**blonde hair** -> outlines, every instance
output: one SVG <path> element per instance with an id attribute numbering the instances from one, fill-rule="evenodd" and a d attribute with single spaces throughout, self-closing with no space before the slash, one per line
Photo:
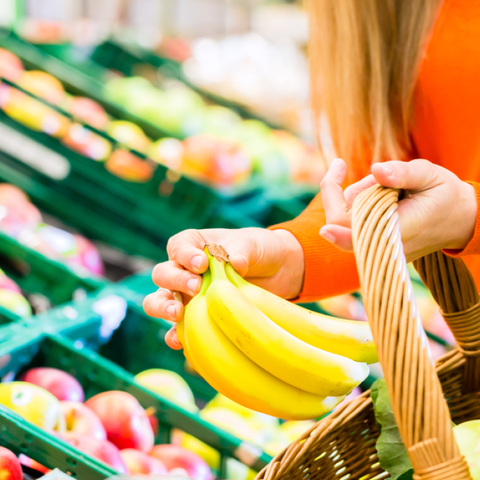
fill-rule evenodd
<path id="1" fill-rule="evenodd" d="M 336 154 L 347 162 L 352 179 L 364 174 L 371 163 L 386 158 L 398 158 L 410 148 L 409 131 L 411 124 L 411 107 L 414 88 L 425 44 L 434 22 L 441 0 L 307 0 L 310 16 L 310 31 L 309 52 L 311 76 L 312 104 L 318 133 L 320 116 L 326 116 Z"/>

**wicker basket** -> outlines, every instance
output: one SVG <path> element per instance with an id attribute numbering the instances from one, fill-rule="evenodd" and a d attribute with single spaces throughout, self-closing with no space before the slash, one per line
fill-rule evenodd
<path id="1" fill-rule="evenodd" d="M 434 363 L 431 358 L 427 340 L 417 311 L 401 242 L 397 216 L 398 191 L 375 186 L 357 196 L 353 208 L 353 240 L 366 310 L 376 344 L 399 430 L 414 469 L 414 480 L 462 480 L 471 479 L 467 466 L 454 440 L 451 421 L 457 423 L 480 418 L 480 300 L 472 277 L 462 260 L 450 258 L 439 252 L 427 256 L 415 262 L 415 267 L 437 302 L 456 339 L 457 348 Z M 390 478 L 379 465 L 375 446 L 378 435 L 370 392 L 366 392 L 361 396 L 345 403 L 292 444 L 259 473 L 255 480 L 365 480 Z"/>

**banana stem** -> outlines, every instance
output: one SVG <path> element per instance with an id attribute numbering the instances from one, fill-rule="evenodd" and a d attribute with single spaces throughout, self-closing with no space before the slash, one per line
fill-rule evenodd
<path id="1" fill-rule="evenodd" d="M 224 260 L 221 259 L 213 256 L 207 251 L 207 258 L 208 256 L 210 270 L 213 278 L 219 278 L 223 279 L 228 280 L 225 270 L 225 264 Z"/>
<path id="2" fill-rule="evenodd" d="M 210 269 L 207 269 L 205 273 L 204 271 L 201 288 L 198 294 L 199 295 L 205 295 L 210 284 L 212 275 L 211 274 Z"/>

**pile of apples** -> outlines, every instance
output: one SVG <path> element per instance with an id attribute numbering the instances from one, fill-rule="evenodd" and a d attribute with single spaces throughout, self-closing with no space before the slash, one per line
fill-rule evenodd
<path id="1" fill-rule="evenodd" d="M 4 271 L 0 269 L 0 306 L 21 317 L 26 317 L 32 314 L 32 309 L 29 302 L 23 295 L 19 286 L 16 282 L 6 275 Z"/>
<path id="2" fill-rule="evenodd" d="M 220 188 L 238 185 L 247 181 L 255 174 L 264 181 L 279 184 L 298 182 L 317 185 L 324 174 L 323 163 L 319 160 L 317 152 L 294 135 L 286 131 L 272 129 L 260 120 L 244 120 L 231 109 L 216 105 L 207 105 L 201 96 L 184 85 L 176 84 L 164 90 L 155 87 L 146 79 L 142 77 L 115 78 L 105 85 L 105 93 L 106 97 L 139 117 L 179 137 L 187 137 L 183 143 L 172 138 L 162 139 L 155 142 L 148 151 L 149 157 L 172 168 L 180 169 L 184 173 L 209 184 Z M 168 142 L 168 149 L 163 145 L 164 141 Z"/>
<path id="3" fill-rule="evenodd" d="M 155 429 L 159 427 L 152 412 L 146 411 L 132 395 L 123 391 L 105 391 L 86 400 L 82 386 L 74 377 L 64 371 L 53 368 L 40 367 L 28 370 L 17 381 L 0 384 L 0 403 L 39 427 L 55 435 L 74 446 L 81 451 L 106 463 L 120 473 L 126 473 L 139 478 L 147 474 L 179 475 L 192 480 L 214 480 L 208 464 L 196 454 L 177 445 L 154 445 Z M 19 459 L 24 464 L 45 473 L 49 470 L 23 455 Z"/>
<path id="4" fill-rule="evenodd" d="M 22 190 L 12 184 L 0 184 L 0 230 L 25 245 L 53 259 L 63 262 L 83 274 L 104 275 L 104 266 L 97 249 L 89 240 L 78 234 L 73 234 L 53 226 L 44 223 L 41 213 Z"/>

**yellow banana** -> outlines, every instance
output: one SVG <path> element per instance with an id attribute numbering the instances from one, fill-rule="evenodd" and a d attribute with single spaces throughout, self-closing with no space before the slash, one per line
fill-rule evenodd
<path id="1" fill-rule="evenodd" d="M 229 281 L 226 275 L 224 261 L 210 257 L 210 269 L 212 273 L 212 281 L 206 293 L 209 314 L 233 344 L 255 363 L 276 377 L 293 386 L 320 396 L 335 396 L 344 395 L 350 392 L 367 377 L 369 371 L 366 364 L 355 362 L 345 357 L 321 350 L 306 343 L 287 332 L 271 320 L 246 298 L 244 294 Z M 189 341 L 187 332 L 187 346 Z"/>
<path id="2" fill-rule="evenodd" d="M 279 326 L 299 339 L 317 348 L 352 359 L 358 362 L 364 362 L 369 364 L 378 362 L 377 352 L 369 325 L 365 322 L 342 319 L 332 317 L 311 311 L 294 304 L 244 280 L 234 269 L 230 264 L 226 264 L 226 271 L 229 279 L 254 305 Z"/>
<path id="3" fill-rule="evenodd" d="M 179 339 L 184 347 L 187 359 L 209 384 L 224 395 L 248 408 L 283 419 L 313 419 L 331 411 L 344 397 L 325 398 L 307 392 L 285 383 L 258 366 L 240 351 L 224 334 L 208 314 L 206 293 L 210 283 L 210 274 L 208 270 L 204 275 L 201 291 L 185 308 L 184 318 L 178 325 Z"/>

